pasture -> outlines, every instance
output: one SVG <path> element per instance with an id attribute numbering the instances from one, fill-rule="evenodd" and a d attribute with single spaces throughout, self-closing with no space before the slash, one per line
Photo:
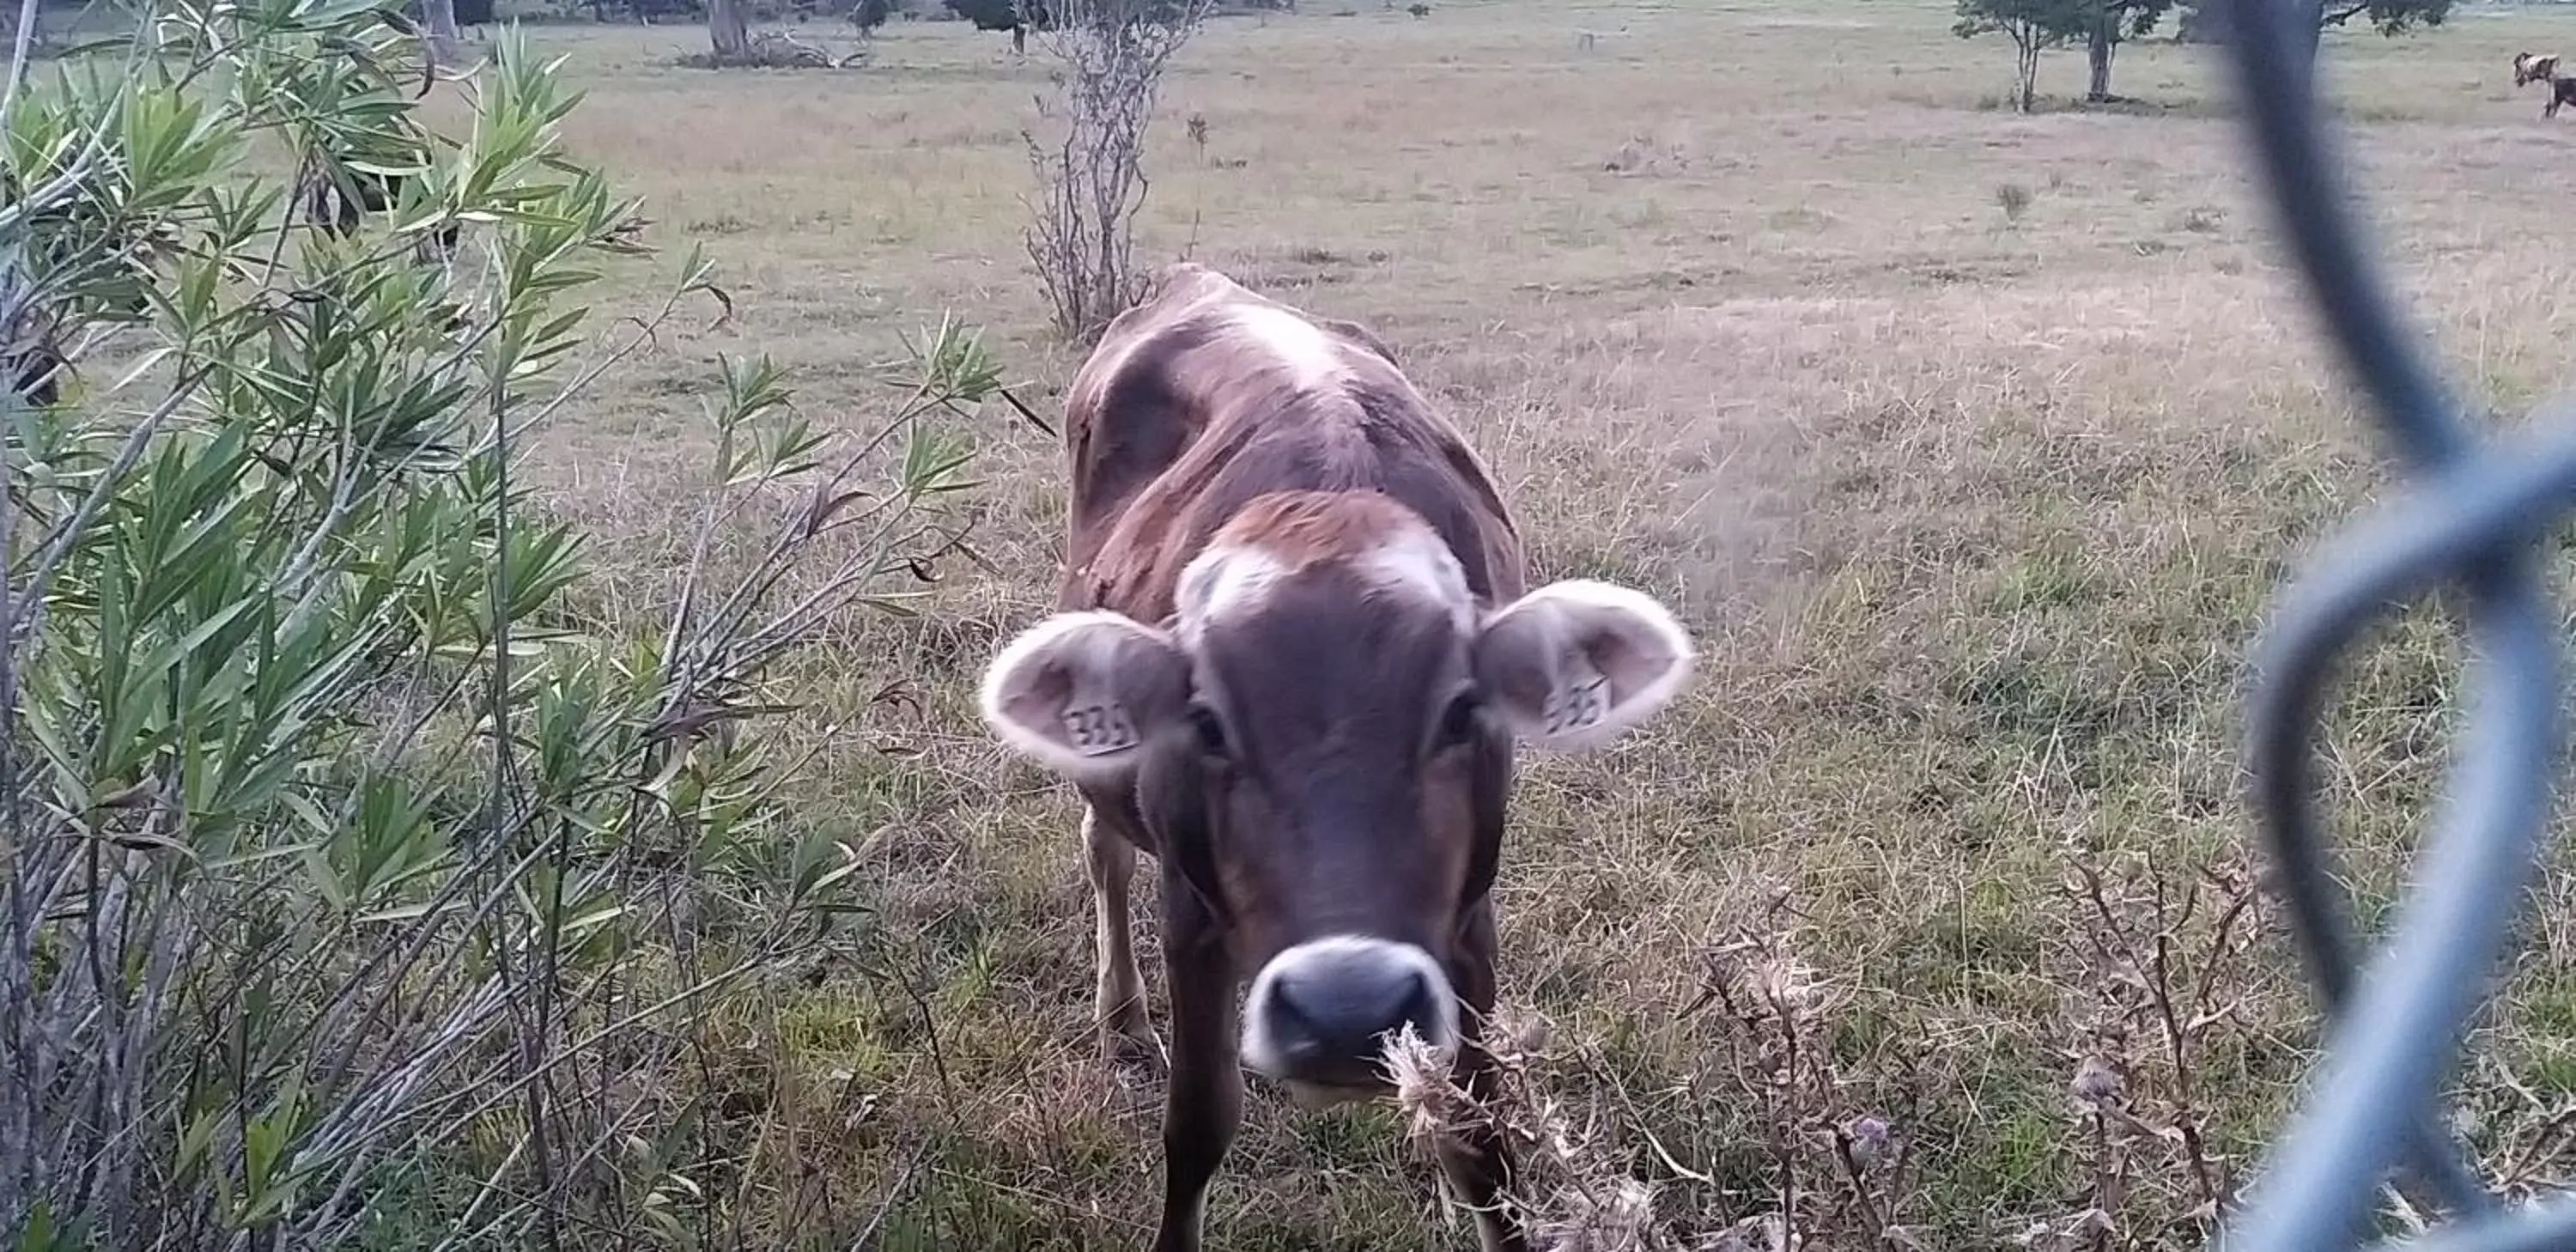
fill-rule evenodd
<path id="1" fill-rule="evenodd" d="M 2198 1246 L 2197 1206 L 2252 1162 L 2314 1043 L 2308 999 L 2271 911 L 2257 901 L 2235 771 L 2240 657 L 2284 568 L 2382 479 L 2254 199 L 2212 55 L 2155 37 L 2121 52 L 2114 108 L 2077 109 L 2082 53 L 2050 54 L 2037 115 L 2003 111 L 2009 47 L 1951 37 L 1945 5 L 1844 0 L 1626 5 L 1444 0 L 1426 17 L 1321 1 L 1297 16 L 1216 19 L 1179 58 L 1161 103 L 1140 257 L 1194 256 L 1294 304 L 1372 326 L 1490 459 L 1532 542 L 1537 577 L 1612 576 L 1681 605 L 1705 652 L 1695 687 L 1647 730 L 1594 757 L 1526 761 L 1500 883 L 1503 1000 L 1533 1029 L 1529 1082 L 1583 1140 L 1591 1176 L 1650 1179 L 1666 1246 L 1708 1247 L 1791 1190 L 1821 1246 L 1864 1247 L 1860 1212 L 1882 1208 L 1925 1248 Z M 864 616 L 797 661 L 798 819 L 865 852 L 865 937 L 816 954 L 811 977 L 732 1002 L 686 1097 L 740 1149 L 704 1175 L 744 1247 L 1115 1248 L 1143 1246 L 1157 1194 L 1159 1092 L 1109 1074 L 1088 1037 L 1091 939 L 1071 790 L 1002 752 L 973 717 L 971 688 L 1001 640 L 1046 609 L 1062 545 L 1060 448 L 1043 432 L 997 420 L 980 428 L 979 567 L 954 560 L 913 619 Z M 809 73 L 683 70 L 702 27 L 537 27 L 590 95 L 569 125 L 579 151 L 647 201 L 660 243 L 703 242 L 742 311 L 727 327 L 673 339 L 553 427 L 536 462 L 547 504 L 600 536 L 591 630 L 649 630 L 702 458 L 695 392 L 714 352 L 770 352 L 820 423 L 888 403 L 867 370 L 945 309 L 983 326 L 1025 399 L 1048 418 L 1079 356 L 1050 338 L 1024 250 L 1027 126 L 1046 65 L 960 23 L 893 22 L 862 69 Z M 2478 11 L 2412 38 L 2332 32 L 2322 54 L 2396 274 L 2462 374 L 2510 411 L 2570 382 L 2562 169 L 2576 143 L 2509 81 L 2512 53 L 2576 42 L 2576 18 Z M 1207 1225 L 1213 1247 L 1407 1251 L 1472 1245 L 1391 1107 L 1304 1113 L 1257 1086 Z M 2426 610 L 2357 670 L 2326 764 L 2357 887 L 2384 901 L 2454 716 L 2453 643 Z M 2563 1174 L 2576 1082 L 2576 897 L 2548 878 L 2529 955 L 2463 1079 L 2473 1142 L 2497 1172 Z M 1868 1116 L 1890 1126 L 1902 1165 L 1851 1169 L 1832 1132 Z M 2088 1105 L 2109 1070 L 2135 1123 Z M 1140 939 L 1159 1014 L 1150 886 Z M 2117 1237 L 2098 1245 L 2078 1215 L 2100 1205 Z"/>

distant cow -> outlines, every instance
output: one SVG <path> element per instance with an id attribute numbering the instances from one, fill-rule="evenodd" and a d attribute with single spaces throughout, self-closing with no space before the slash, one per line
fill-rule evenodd
<path id="1" fill-rule="evenodd" d="M 2559 57 L 2555 55 L 2538 56 L 2526 52 L 2517 54 L 2514 60 L 2515 84 L 2517 88 L 2536 82 L 2547 83 L 2550 95 L 2544 106 L 2544 118 L 2553 118 L 2564 105 L 2576 101 L 2576 79 L 2562 77 L 2557 73 Z"/>
<path id="2" fill-rule="evenodd" d="M 312 147 L 304 153 L 296 172 L 295 193 L 305 219 L 316 228 L 342 238 L 354 232 L 365 212 L 386 213 L 398 205 L 406 176 L 360 170 L 347 163 L 346 155 Z M 437 80 L 437 40 L 426 37 L 416 24 L 396 10 L 386 10 L 386 16 L 398 29 L 420 37 L 423 58 L 421 80 L 413 99 L 425 99 Z M 420 242 L 415 250 L 424 257 L 453 255 L 460 235 L 460 225 L 452 220 L 442 223 L 432 238 Z"/>
<path id="3" fill-rule="evenodd" d="M 1051 29 L 1052 17 L 1044 0 L 945 0 L 945 7 L 970 21 L 977 30 L 1011 32 L 1014 55 L 1024 54 L 1026 35 L 1032 29 L 1042 31 Z"/>
<path id="4" fill-rule="evenodd" d="M 2544 106 L 2544 118 L 2553 118 L 2562 106 L 2576 101 L 2576 78 L 2553 78 L 2549 80 L 2551 92 L 2549 100 Z"/>
<path id="5" fill-rule="evenodd" d="M 319 153 L 310 153 L 298 173 L 298 191 L 306 219 L 317 228 L 344 238 L 354 232 L 365 212 L 385 213 L 398 206 L 405 176 L 360 170 Z M 460 238 L 460 224 L 451 219 L 441 224 L 430 238 L 421 242 L 423 256 L 452 256 Z"/>
<path id="6" fill-rule="evenodd" d="M 0 311 L 0 379 L 19 403 L 36 408 L 49 408 L 61 402 L 61 385 L 69 379 L 70 365 L 64 356 L 58 329 L 43 309 L 28 304 L 19 308 L 14 317 Z M 11 302 L 10 297 L 0 296 L 0 305 Z M 14 299 L 25 300 L 23 293 Z"/>
<path id="7" fill-rule="evenodd" d="M 1166 271 L 1153 298 L 1117 318 L 1068 388 L 1069 543 L 1055 614 L 1008 642 L 983 677 L 979 709 L 1000 741 L 1076 783 L 1095 909 L 1098 1030 L 1110 1059 L 1149 1062 L 1159 1050 L 1131 944 L 1129 890 L 1140 849 L 1159 862 L 1172 1042 L 1164 1123 L 1165 1189 L 1156 1252 L 1197 1252 L 1204 1193 L 1237 1131 L 1242 1086 L 1238 1059 L 1311 1104 L 1383 1095 L 1382 1039 L 1403 1028 L 1455 1053 L 1458 1081 L 1480 1095 L 1494 1082 L 1478 1028 L 1495 1001 L 1496 920 L 1490 892 L 1504 834 L 1515 747 L 1571 752 L 1613 739 L 1672 700 L 1693 670 L 1691 639 L 1662 603 L 1619 585 L 1570 580 L 1527 591 L 1522 541 L 1482 462 L 1367 330 L 1268 300 L 1212 270 L 1186 263 Z M 1511 1168 L 1510 1146 L 1492 1129 L 1466 1129 L 1439 1153 L 1455 1192 L 1474 1211 L 1487 1252 L 1523 1252 L 1527 1237 L 1495 1202 Z M 1236 989 L 1250 983 L 1238 1026 Z"/>

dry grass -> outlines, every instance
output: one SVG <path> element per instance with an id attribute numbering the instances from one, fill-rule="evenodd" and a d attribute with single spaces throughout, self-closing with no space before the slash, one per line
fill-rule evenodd
<path id="1" fill-rule="evenodd" d="M 1702 1247 L 1778 1208 L 1783 1158 L 1813 1180 L 1816 1228 L 1853 1231 L 1829 1131 L 1874 1120 L 1905 1147 L 1905 1183 L 1871 1192 L 1924 1247 L 2195 1245 L 2193 1166 L 2151 1134 L 2106 1131 L 2098 1069 L 2109 1055 L 2147 1124 L 2176 1115 L 2170 1051 L 2104 944 L 2158 944 L 2145 865 L 2174 889 L 2242 871 L 2246 829 L 2232 774 L 2240 654 L 2285 563 L 2371 491 L 2377 470 L 2267 237 L 2206 57 L 2159 41 L 2123 53 L 2115 86 L 2153 108 L 1998 114 L 2009 50 L 1951 39 L 1939 4 L 1577 6 L 1450 0 L 1425 20 L 1380 10 L 1217 21 L 1183 54 L 1166 92 L 1141 256 L 1194 253 L 1290 300 L 1373 324 L 1493 458 L 1550 574 L 1607 573 L 1684 603 L 1709 655 L 1695 692 L 1647 733 L 1605 756 L 1528 768 L 1501 882 L 1506 998 L 1579 1062 L 1545 1074 L 1602 1157 L 1651 1185 L 1664 1237 Z M 1087 1046 L 1088 920 L 1070 796 L 984 739 L 964 695 L 999 639 L 1043 610 L 1060 540 L 1057 449 L 1028 429 L 983 431 L 991 489 L 980 541 L 1009 577 L 954 567 L 920 621 L 857 620 L 809 669 L 820 743 L 809 820 L 874 849 L 880 915 L 865 949 L 823 960 L 814 989 L 742 1014 L 740 1082 L 765 1093 L 738 1193 L 765 1205 L 776 1245 L 837 1246 L 871 1228 L 888 1248 L 1138 1247 L 1157 1193 L 1157 1096 L 1104 1075 Z M 1044 68 L 957 24 L 893 23 L 853 73 L 720 74 L 670 68 L 699 30 L 549 31 L 593 88 L 574 131 L 674 238 L 704 240 L 744 306 L 733 327 L 679 343 L 555 433 L 543 470 L 559 504 L 610 534 L 598 624 L 624 625 L 671 564 L 699 357 L 756 347 L 781 357 L 817 415 L 879 402 L 862 370 L 943 305 L 989 325 L 1040 398 L 1068 374 L 1020 247 L 1028 173 L 1019 134 Z M 2513 50 L 2576 42 L 2576 18 L 2468 15 L 2428 38 L 2329 37 L 2394 261 L 2463 373 L 2511 407 L 2569 382 L 2563 192 L 2520 171 L 2564 164 L 2576 141 L 2509 86 Z M 1306 1115 L 1258 1094 L 1210 1217 L 1222 1247 L 1407 1249 L 1468 1246 L 1393 1108 Z M 2242 1171 L 2302 1069 L 2309 1012 L 2272 919 L 2214 938 L 2211 901 L 2170 938 L 2184 965 L 2231 941 L 2227 1016 L 2190 1042 L 2186 1106 L 2211 1155 Z M 2450 646 L 2424 613 L 2363 664 L 2330 763 L 2361 882 L 2384 897 L 2447 726 Z M 2526 958 L 2470 1093 L 2481 1149 L 2536 1178 L 2569 1165 L 2541 1127 L 2576 1095 L 2576 970 L 2566 945 Z M 1701 1006 L 1739 943 L 1793 933 L 1799 965 L 1833 993 L 1806 1040 L 1823 1066 L 1774 1091 L 1758 1020 Z M 2540 930 L 2565 935 L 2576 901 L 2552 878 Z M 2044 65 L 2042 91 L 2071 95 L 2083 70 L 2072 53 Z M 926 702 L 918 715 L 867 704 L 898 678 Z M 2068 890 L 2077 863 L 2111 865 L 2099 891 Z"/>

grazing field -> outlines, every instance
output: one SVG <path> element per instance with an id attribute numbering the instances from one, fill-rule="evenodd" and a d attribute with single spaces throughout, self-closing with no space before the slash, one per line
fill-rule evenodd
<path id="1" fill-rule="evenodd" d="M 2117 107 L 2076 109 L 2081 53 L 2051 54 L 2035 116 L 2004 112 L 2009 46 L 1952 38 L 1947 8 L 1927 3 L 1438 4 L 1428 16 L 1311 2 L 1299 17 L 1217 19 L 1183 54 L 1165 91 L 1140 255 L 1197 257 L 1298 305 L 1370 324 L 1482 447 L 1523 519 L 1542 576 L 1609 575 L 1682 605 L 1706 652 L 1695 689 L 1646 731 L 1595 757 L 1526 762 L 1501 882 L 1504 1000 L 1531 1029 L 1530 1086 L 1581 1140 L 1579 1170 L 1652 1182 L 1662 1245 L 1705 1248 L 1791 1191 L 1815 1247 L 1866 1247 L 1891 1222 L 1928 1248 L 2198 1245 L 2201 1204 L 2248 1168 L 2304 1071 L 2312 1018 L 2272 911 L 2258 903 L 2234 769 L 2242 651 L 2287 563 L 2370 496 L 2380 472 L 2252 198 L 2214 58 L 2156 38 L 2120 54 Z M 737 1004 L 691 1095 L 742 1147 L 699 1182 L 738 1198 L 738 1247 L 1139 1248 L 1159 1197 L 1158 1092 L 1107 1073 L 1089 1040 L 1090 922 L 1071 790 L 1006 757 L 974 721 L 968 693 L 999 641 L 1046 607 L 1061 543 L 1059 449 L 1043 432 L 997 422 L 982 430 L 981 569 L 952 561 L 914 619 L 868 617 L 796 663 L 811 705 L 790 740 L 816 752 L 799 817 L 865 851 L 872 917 L 862 942 L 818 954 L 811 979 Z M 572 122 L 579 148 L 647 201 L 662 242 L 703 241 L 742 311 L 724 328 L 676 339 L 553 429 L 538 461 L 549 503 L 604 536 L 595 629 L 641 628 L 683 541 L 706 357 L 767 351 L 822 422 L 887 403 L 868 370 L 944 309 L 982 325 L 1041 415 L 1079 358 L 1050 339 L 1023 249 L 1026 126 L 1046 65 L 960 23 L 894 23 L 861 70 L 728 74 L 676 68 L 702 28 L 539 28 L 591 94 Z M 2576 141 L 2509 84 L 2512 52 L 2576 42 L 2576 17 L 2466 13 L 2417 38 L 2331 33 L 2322 55 L 2394 267 L 2461 373 L 2510 412 L 2570 381 L 2564 168 Z M 1258 1086 L 1208 1220 L 1212 1247 L 1407 1251 L 1472 1245 L 1392 1107 L 1304 1114 Z M 2326 763 L 2358 888 L 2386 900 L 2453 714 L 2452 644 L 2424 611 L 2361 667 Z M 2493 1169 L 2527 1182 L 2570 1165 L 2555 1117 L 2576 1102 L 2576 947 L 2527 956 L 2463 1083 L 2469 1133 Z M 1900 1154 L 1837 1150 L 1834 1128 L 1884 1121 Z M 2576 903 L 2550 878 L 2539 931 L 2563 939 Z"/>

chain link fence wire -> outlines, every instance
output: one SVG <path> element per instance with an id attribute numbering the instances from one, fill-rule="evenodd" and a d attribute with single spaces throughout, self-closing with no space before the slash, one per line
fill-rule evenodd
<path id="1" fill-rule="evenodd" d="M 2256 647 L 2245 746 L 2257 818 L 2311 978 L 2329 1018 L 2326 1059 L 2308 1096 L 2217 1245 L 2229 1252 L 2351 1252 L 2372 1239 L 2384 1182 L 2449 1220 L 2404 1246 L 2412 1252 L 2564 1252 L 2576 1248 L 2576 1203 L 2553 1201 L 2505 1211 L 2447 1130 L 2441 1102 L 2470 1018 L 2484 997 L 2535 867 L 2561 741 L 2558 617 L 2541 589 L 2536 548 L 2576 497 L 2576 420 L 2537 436 L 2496 439 L 2483 434 L 2394 311 L 2335 177 L 2310 79 L 2316 0 L 2223 0 L 2240 104 L 2284 234 L 2342 359 L 2396 450 L 2410 480 L 2396 498 L 2334 539 L 2282 595 Z M 2464 592 L 2473 648 L 2470 714 L 2416 872 L 2387 941 L 2363 965 L 2314 807 L 2313 747 L 2336 656 L 2379 617 L 2439 584 Z"/>

